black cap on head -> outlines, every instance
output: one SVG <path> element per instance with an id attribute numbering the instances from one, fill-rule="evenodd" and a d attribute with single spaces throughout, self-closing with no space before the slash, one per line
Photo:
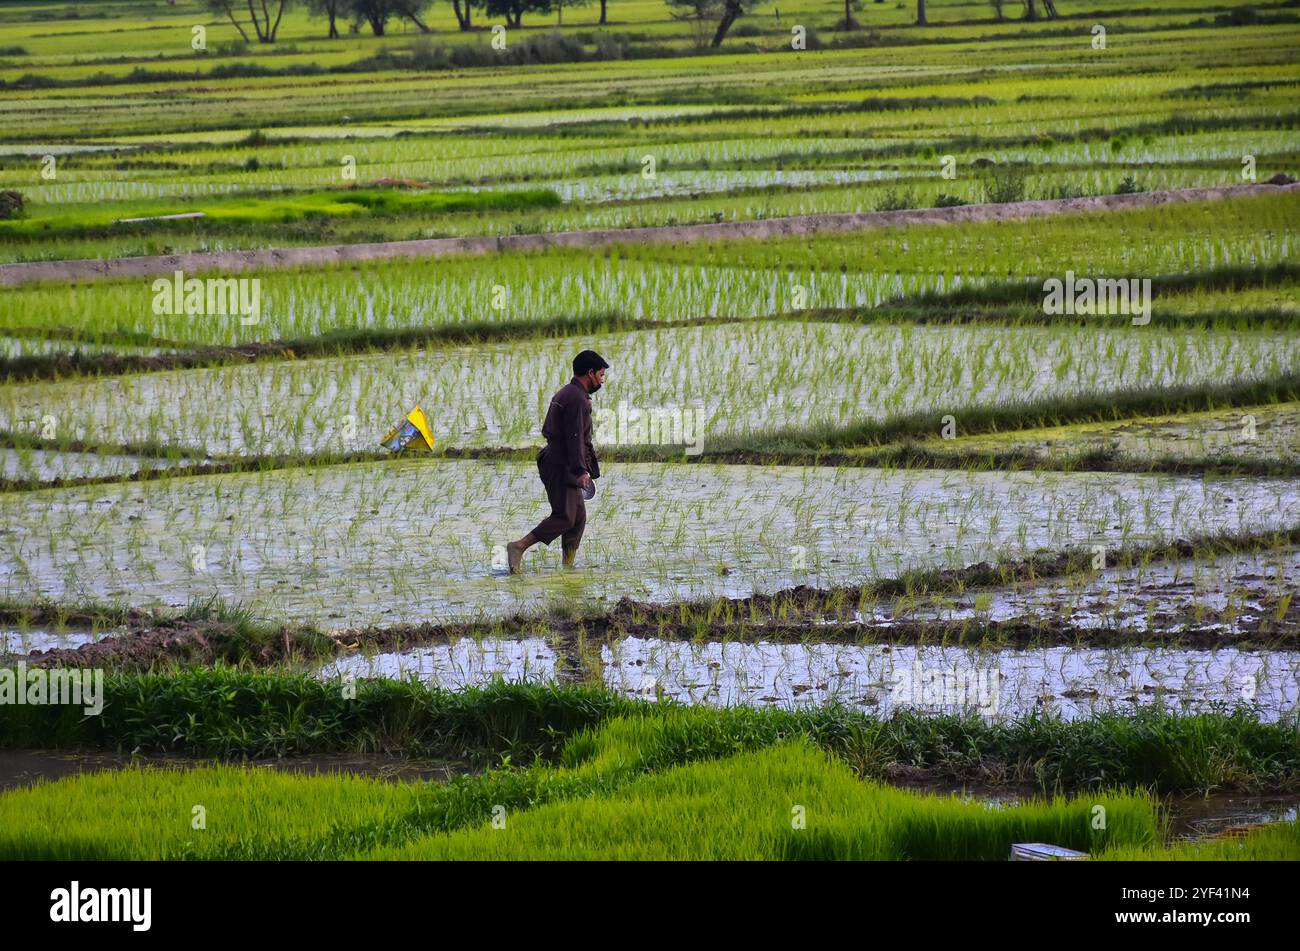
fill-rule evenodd
<path id="1" fill-rule="evenodd" d="M 584 350 L 575 357 L 572 364 L 574 375 L 580 377 L 593 370 L 608 368 L 609 364 L 598 354 L 591 350 Z"/>

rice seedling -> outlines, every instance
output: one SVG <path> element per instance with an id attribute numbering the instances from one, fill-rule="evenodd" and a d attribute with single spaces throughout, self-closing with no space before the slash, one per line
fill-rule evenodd
<path id="1" fill-rule="evenodd" d="M 0 10 L 0 281 L 17 282 L 0 300 L 0 650 L 42 670 L 93 660 L 110 668 L 101 718 L 54 706 L 0 705 L 0 748 L 140 750 L 217 759 L 353 751 L 446 756 L 487 771 L 432 784 L 293 777 L 246 766 L 122 770 L 0 794 L 0 855 L 10 858 L 792 858 L 1005 859 L 1011 841 L 1041 838 L 1110 858 L 1294 858 L 1294 823 L 1229 843 L 1167 846 L 1159 792 L 1296 789 L 1298 505 L 1297 191 L 1274 173 L 1294 173 L 1296 14 L 1183 0 L 1147 9 L 1097 0 L 1031 22 L 936 0 L 924 27 L 907 4 L 869 4 L 856 31 L 834 3 L 750 12 L 707 61 L 661 2 L 566 10 L 560 35 L 534 10 L 503 57 L 437 7 L 411 36 L 326 36 L 304 4 L 289 10 L 278 43 L 242 44 L 231 22 L 204 14 L 210 49 L 187 47 L 193 3 L 170 7 Z M 541 419 L 575 352 L 589 347 L 611 359 L 595 441 L 605 467 L 576 572 L 537 552 L 523 575 L 507 577 L 498 548 L 511 530 L 541 514 L 533 457 Z M 257 283 L 258 313 L 224 316 L 158 303 L 153 271 L 176 262 Z M 1150 279 L 1149 320 L 1051 311 L 1044 282 L 1065 277 Z M 996 807 L 887 786 L 918 771 L 939 781 L 1030 785 L 1044 797 Z M 397 416 L 419 403 L 437 435 L 433 457 L 390 459 L 377 444 Z M 690 408 L 694 435 L 628 428 L 637 412 Z M 926 699 L 937 671 L 966 692 Z M 199 836 L 186 809 L 202 799 L 213 823 Z M 1110 45 L 1090 45 L 1080 23 L 1108 25 Z M 810 49 L 791 48 L 788 17 L 809 29 Z M 1248 185 L 1217 197 L 1165 191 Z"/>

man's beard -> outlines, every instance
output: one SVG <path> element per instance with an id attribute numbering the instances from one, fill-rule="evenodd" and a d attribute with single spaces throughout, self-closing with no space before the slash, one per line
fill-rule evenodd
<path id="1" fill-rule="evenodd" d="M 604 385 L 597 381 L 593 381 L 590 388 L 589 393 L 594 393 L 600 389 Z"/>

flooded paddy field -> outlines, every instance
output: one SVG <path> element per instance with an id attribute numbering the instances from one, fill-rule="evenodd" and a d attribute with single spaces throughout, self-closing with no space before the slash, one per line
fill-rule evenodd
<path id="1" fill-rule="evenodd" d="M 1153 648 L 1060 648 L 996 651 L 954 647 L 875 644 L 669 641 L 628 637 L 583 654 L 575 671 L 545 638 L 463 640 L 401 652 L 343 657 L 322 669 L 322 677 L 412 679 L 449 690 L 482 685 L 497 679 L 538 682 L 586 678 L 624 695 L 716 706 L 818 707 L 833 703 L 887 716 L 905 708 L 931 713 L 976 715 L 995 720 L 1049 713 L 1073 720 L 1103 712 L 1132 712 L 1134 706 L 1156 704 L 1184 713 L 1244 707 L 1266 721 L 1294 718 L 1300 711 L 1300 653 L 1225 649 L 1200 651 Z"/>
<path id="2" fill-rule="evenodd" d="M 793 9 L 806 52 L 779 11 L 722 4 L 687 23 L 662 4 L 564 11 L 511 16 L 509 48 L 486 50 L 499 10 L 457 24 L 445 5 L 398 11 L 329 40 L 335 9 L 296 4 L 251 46 L 237 5 L 213 17 L 182 0 L 151 11 L 108 2 L 0 14 L 0 69 L 13 145 L 0 152 L 0 453 L 0 860 L 246 860 L 299 862 L 279 889 L 311 888 L 309 859 L 1007 860 L 1013 843 L 1046 842 L 1097 860 L 1300 858 L 1300 276 L 1293 102 L 1300 48 L 1292 6 L 1237 0 L 1134 11 L 1112 0 L 1058 4 L 833 4 Z M 572 569 L 557 546 L 530 548 L 515 574 L 506 548 L 548 513 L 533 458 L 553 396 L 575 371 L 592 399 L 601 476 Z M 379 440 L 418 403 L 431 424 L 433 453 L 391 452 Z M 1029 934 L 1034 910 L 1061 921 L 1061 896 L 1008 908 Z M 605 380 L 572 367 L 584 349 L 610 363 Z M 59 695 L 76 674 L 90 674 L 95 697 Z M 698 57 L 723 6 L 718 55 Z M 212 54 L 186 39 L 201 20 Z M 930 919 L 940 899 L 914 890 Z"/>
<path id="3" fill-rule="evenodd" d="M 1025 453 L 1049 463 L 1054 460 L 1098 452 L 1111 452 L 1131 460 L 1171 459 L 1197 462 L 1225 459 L 1265 462 L 1300 462 L 1300 403 L 1284 403 L 1177 415 L 959 437 L 952 440 L 931 440 L 924 445 L 934 452 L 959 454 L 964 452 Z"/>
<path id="4" fill-rule="evenodd" d="M 868 608 L 823 615 L 815 624 L 865 624 L 877 629 L 934 624 L 948 626 L 965 624 L 1024 625 L 1082 635 L 1103 632 L 1121 632 L 1157 636 L 1189 635 L 1204 638 L 1283 634 L 1300 629 L 1300 547 L 1260 552 L 1230 554 L 1203 560 L 1189 558 L 1151 562 L 1123 568 L 1108 568 L 1071 578 L 973 590 L 930 598 L 924 596 L 873 603 Z"/>
<path id="5" fill-rule="evenodd" d="M 0 623 L 0 661 L 8 656 L 17 657 L 37 652 L 74 649 L 87 644 L 92 644 L 106 638 L 129 636 L 130 632 L 123 628 L 112 628 L 96 629 L 86 626 L 68 626 L 63 628 L 41 627 L 18 628 Z"/>
<path id="6" fill-rule="evenodd" d="M 110 446 L 156 443 L 224 455 L 373 451 L 398 414 L 419 403 L 428 409 L 438 447 L 540 446 L 539 422 L 553 392 L 570 377 L 556 355 L 590 347 L 619 355 L 610 397 L 597 398 L 597 442 L 665 443 L 698 452 L 716 439 L 819 425 L 842 426 L 925 410 L 934 412 L 936 434 L 944 414 L 952 414 L 960 433 L 963 410 L 1110 390 L 1272 379 L 1300 367 L 1300 333 L 1162 330 L 1159 334 L 1137 334 L 1121 327 L 1009 327 L 844 324 L 761 321 L 493 344 L 109 377 L 103 379 L 0 385 L 0 429 L 20 430 L 52 415 L 59 437 Z M 632 428 L 653 410 L 676 410 L 674 431 L 657 438 Z"/>
<path id="7" fill-rule="evenodd" d="M 73 480 L 122 478 L 144 472 L 170 469 L 185 465 L 186 461 L 106 453 L 65 452 L 52 450 L 0 447 L 0 482 L 42 483 Z"/>
<path id="8" fill-rule="evenodd" d="M 626 464 L 605 478 L 589 515 L 587 542 L 578 571 L 560 571 L 557 552 L 537 550 L 522 576 L 505 578 L 503 545 L 543 517 L 535 466 L 520 463 L 407 460 L 41 490 L 0 495 L 0 596 L 126 602 L 135 607 L 180 606 L 208 596 L 244 605 L 261 617 L 338 627 L 493 617 L 562 605 L 609 605 L 624 598 L 661 603 L 700 597 L 742 597 L 801 585 L 828 587 L 891 577 L 916 568 L 956 568 L 1069 548 L 1114 550 L 1139 542 L 1171 541 L 1217 533 L 1280 531 L 1300 523 L 1300 489 L 1286 479 L 1203 479 L 1116 473 L 1015 473 L 699 465 Z"/>

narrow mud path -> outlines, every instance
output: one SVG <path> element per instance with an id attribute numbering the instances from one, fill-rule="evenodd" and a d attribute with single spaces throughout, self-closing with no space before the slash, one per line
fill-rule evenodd
<path id="1" fill-rule="evenodd" d="M 624 244 L 672 244 L 743 239 L 757 240 L 918 225 L 1017 220 L 1063 214 L 1131 209 L 1174 203 L 1208 201 L 1296 191 L 1300 183 L 1285 185 L 1258 184 L 1158 191 L 1130 194 L 879 212 L 831 214 L 678 226 L 437 239 L 244 251 L 201 252 L 113 259 L 34 262 L 0 265 L 0 285 L 15 286 L 32 283 L 82 281 L 109 278 L 141 278 L 169 275 L 178 269 L 189 274 L 211 271 L 230 272 L 323 265 L 370 260 L 417 258 L 543 250 L 549 248 L 593 248 Z"/>

